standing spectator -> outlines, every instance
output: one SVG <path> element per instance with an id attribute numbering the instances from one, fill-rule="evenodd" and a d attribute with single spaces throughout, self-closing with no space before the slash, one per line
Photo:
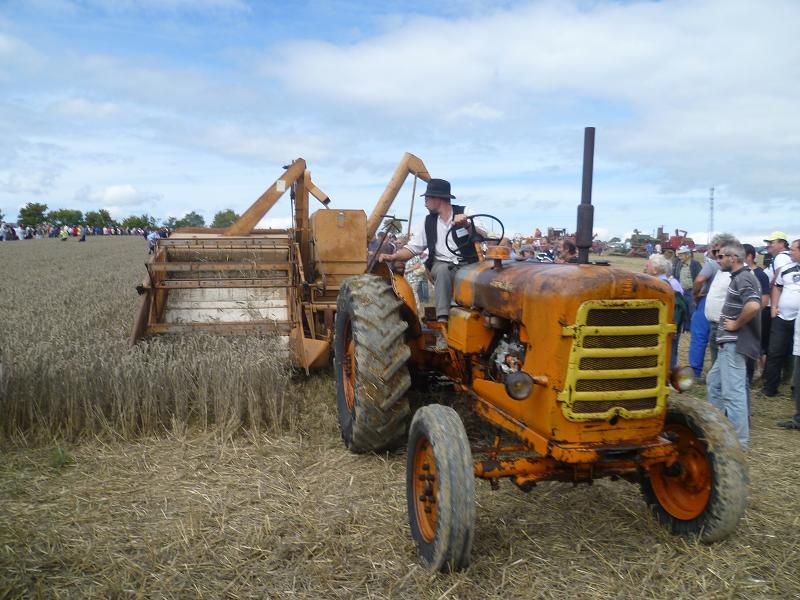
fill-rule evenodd
<path id="1" fill-rule="evenodd" d="M 717 262 L 717 255 L 720 248 L 731 241 L 737 241 L 734 237 L 728 234 L 717 234 L 711 241 L 708 253 L 700 272 L 695 278 L 693 286 L 693 297 L 695 304 L 695 310 L 691 322 L 691 336 L 689 352 L 689 360 L 699 382 L 703 383 L 701 378 L 709 334 L 709 325 L 705 313 L 706 296 L 714 277 L 719 270 L 719 266 Z"/>
<path id="2" fill-rule="evenodd" d="M 747 450 L 749 439 L 749 414 L 748 389 L 746 383 L 746 358 L 757 358 L 760 352 L 760 320 L 758 316 L 761 306 L 760 286 L 754 274 L 744 266 L 745 250 L 738 242 L 727 242 L 719 251 L 721 272 L 728 273 L 730 280 L 716 335 L 716 343 L 719 348 L 717 356 L 707 376 L 709 402 L 726 414 L 736 430 L 742 449 Z"/>
<path id="3" fill-rule="evenodd" d="M 534 246 L 527 244 L 521 245 L 519 253 L 515 257 L 517 260 L 531 262 L 539 262 L 536 256 L 536 251 Z"/>
<path id="4" fill-rule="evenodd" d="M 755 275 L 761 287 L 761 298 L 762 308 L 760 316 L 761 320 L 761 344 L 762 350 L 761 355 L 758 360 L 747 359 L 747 369 L 748 383 L 752 385 L 756 366 L 761 366 L 761 359 L 766 353 L 767 348 L 764 344 L 764 339 L 766 336 L 764 330 L 766 321 L 766 327 L 769 327 L 770 320 L 769 299 L 769 279 L 763 269 L 757 265 L 755 261 L 756 253 L 754 246 L 750 244 L 743 244 L 745 252 L 745 264 Z"/>
<path id="5" fill-rule="evenodd" d="M 406 262 L 404 276 L 408 280 L 413 292 L 418 309 L 418 315 L 423 316 L 423 305 L 428 302 L 427 272 L 425 268 L 423 260 L 421 256 L 414 256 Z"/>
<path id="6" fill-rule="evenodd" d="M 716 361 L 718 347 L 716 341 L 716 335 L 723 307 L 725 303 L 728 289 L 730 282 L 730 273 L 720 269 L 715 275 L 710 285 L 706 299 L 705 309 L 705 316 L 709 324 L 709 339 L 708 343 L 710 352 L 711 361 L 712 365 Z M 720 263 L 722 257 L 720 251 L 717 255 L 717 262 Z"/>
<path id="7" fill-rule="evenodd" d="M 768 268 L 765 261 L 765 271 L 770 279 L 770 285 L 772 286 L 777 275 L 784 268 L 788 266 L 793 262 L 789 252 L 788 235 L 781 231 L 775 231 L 763 240 L 767 245 L 767 250 L 772 258 L 771 264 Z"/>
<path id="8" fill-rule="evenodd" d="M 763 377 L 763 386 L 762 393 L 768 397 L 776 396 L 781 378 L 781 373 L 787 358 L 791 356 L 796 318 L 800 312 L 800 239 L 792 241 L 791 250 L 791 262 L 786 266 L 776 268 L 776 275 L 773 287 L 771 291 L 771 320 L 770 341 Z"/>
<path id="9" fill-rule="evenodd" d="M 676 316 L 680 305 L 678 304 L 683 295 L 683 290 L 677 280 L 671 275 L 672 267 L 669 261 L 661 254 L 654 253 L 649 258 L 645 268 L 646 273 L 665 281 L 671 286 L 676 295 Z M 670 367 L 674 368 L 677 363 L 678 348 L 682 329 L 681 324 L 677 320 L 684 320 L 682 315 L 676 320 L 677 330 L 673 338 Z"/>
<path id="10" fill-rule="evenodd" d="M 146 237 L 148 244 L 148 254 L 154 254 L 156 249 L 157 241 L 160 237 L 159 232 L 156 230 L 151 231 Z"/>
<path id="11" fill-rule="evenodd" d="M 563 239 L 558 242 L 557 251 L 557 255 L 554 262 L 559 263 L 577 263 L 577 249 L 575 243 L 567 239 Z"/>
<path id="12" fill-rule="evenodd" d="M 660 242 L 658 242 L 655 244 L 654 251 L 657 254 L 662 254 L 662 246 Z"/>
<path id="13" fill-rule="evenodd" d="M 539 262 L 553 262 L 555 258 L 554 252 L 550 247 L 549 239 L 543 237 L 540 242 L 540 252 L 538 256 Z"/>
<path id="14" fill-rule="evenodd" d="M 648 241 L 646 245 L 646 251 L 648 256 L 652 255 L 653 251 L 653 245 L 651 241 Z"/>
<path id="15" fill-rule="evenodd" d="M 800 430 L 800 328 L 797 322 L 800 318 L 800 315 L 795 322 L 795 328 L 793 345 L 794 363 L 794 370 L 792 392 L 795 408 L 795 413 L 792 419 L 776 423 L 778 426 L 787 429 Z"/>
<path id="16" fill-rule="evenodd" d="M 695 307 L 695 303 L 692 296 L 692 290 L 695 279 L 701 270 L 701 266 L 699 262 L 693 259 L 691 249 L 685 245 L 679 248 L 676 253 L 678 260 L 674 262 L 673 275 L 679 282 L 683 290 L 683 294 L 689 308 L 685 329 L 689 329 L 691 320 Z"/>

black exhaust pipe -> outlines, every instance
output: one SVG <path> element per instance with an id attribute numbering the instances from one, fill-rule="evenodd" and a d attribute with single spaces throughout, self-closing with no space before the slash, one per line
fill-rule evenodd
<path id="1" fill-rule="evenodd" d="M 584 146 L 581 202 L 578 207 L 576 231 L 576 245 L 578 249 L 578 263 L 586 265 L 589 261 L 589 252 L 591 248 L 593 239 L 593 218 L 594 208 L 591 202 L 592 190 L 595 127 L 586 127 L 584 134 Z"/>

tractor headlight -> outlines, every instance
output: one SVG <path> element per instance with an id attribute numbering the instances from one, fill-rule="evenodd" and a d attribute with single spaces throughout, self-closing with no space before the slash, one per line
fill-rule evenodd
<path id="1" fill-rule="evenodd" d="M 526 373 L 519 371 L 507 374 L 504 377 L 506 393 L 515 400 L 524 400 L 529 396 L 534 385 L 534 381 L 532 377 Z"/>
<path id="2" fill-rule="evenodd" d="M 694 385 L 695 377 L 694 370 L 688 366 L 677 367 L 672 370 L 670 378 L 670 383 L 675 390 L 682 392 L 689 390 Z"/>

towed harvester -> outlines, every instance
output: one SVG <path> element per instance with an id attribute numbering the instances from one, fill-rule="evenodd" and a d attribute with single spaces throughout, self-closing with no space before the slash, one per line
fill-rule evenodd
<path id="1" fill-rule="evenodd" d="M 692 535 L 707 543 L 722 539 L 733 533 L 747 502 L 747 470 L 743 454 L 727 418 L 707 403 L 684 396 L 670 397 L 670 382 L 678 392 L 692 386 L 686 371 L 669 369 L 673 324 L 674 293 L 668 284 L 655 278 L 587 261 L 592 239 L 591 189 L 594 130 L 588 127 L 585 137 L 583 187 L 576 234 L 580 264 L 541 264 L 508 261 L 508 250 L 479 234 L 477 229 L 448 232 L 447 244 L 457 252 L 465 239 L 487 247 L 484 261 L 460 267 L 456 275 L 453 302 L 446 328 L 418 313 L 408 281 L 381 262 L 369 273 L 346 280 L 339 291 L 334 337 L 338 415 L 344 443 L 354 452 L 381 451 L 407 443 L 407 505 L 411 532 L 423 563 L 433 569 L 455 570 L 467 567 L 475 534 L 475 478 L 489 481 L 494 489 L 504 477 L 526 492 L 540 480 L 587 482 L 603 476 L 639 482 L 645 499 L 659 520 L 674 533 Z M 412 405 L 407 394 L 414 381 L 423 391 L 428 383 L 444 380 L 451 384 L 460 400 L 495 431 L 494 442 L 477 446 L 468 436 L 460 415 L 450 406 L 439 404 Z M 446 336 L 448 350 L 437 352 L 432 340 L 440 333 Z"/>
<path id="2" fill-rule="evenodd" d="M 165 239 L 158 240 L 154 254 L 146 264 L 147 276 L 137 290 L 141 297 L 130 340 L 131 345 L 148 335 L 206 332 L 230 335 L 253 331 L 275 334 L 284 339 L 296 365 L 306 369 L 328 366 L 337 296 L 344 279 L 365 273 L 367 265 L 367 240 L 373 237 L 387 208 L 392 202 L 409 174 L 427 181 L 430 177 L 421 159 L 406 153 L 370 216 L 362 210 L 332 209 L 329 197 L 315 185 L 303 159 L 299 158 L 284 168 L 285 172 L 228 228 L 181 228 Z M 256 229 L 257 224 L 288 190 L 293 204 L 293 227 L 286 229 Z M 320 201 L 324 207 L 309 215 L 310 195 Z"/>

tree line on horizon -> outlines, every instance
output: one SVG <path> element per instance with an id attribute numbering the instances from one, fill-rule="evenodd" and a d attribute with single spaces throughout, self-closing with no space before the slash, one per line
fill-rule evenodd
<path id="1" fill-rule="evenodd" d="M 205 218 L 193 210 L 180 218 L 170 216 L 160 222 L 154 217 L 145 213 L 141 215 L 130 215 L 118 221 L 112 218 L 108 210 L 102 209 L 88 211 L 84 214 L 81 210 L 61 208 L 49 211 L 47 204 L 30 202 L 20 209 L 17 219 L 17 224 L 23 227 L 35 227 L 44 223 L 49 223 L 56 226 L 86 226 L 91 228 L 102 227 L 120 227 L 128 229 L 137 229 L 150 230 L 162 227 L 173 229 L 184 227 L 206 227 Z M 240 217 L 231 209 L 224 209 L 215 213 L 210 228 L 221 228 L 228 227 Z M 0 221 L 4 221 L 5 217 L 0 210 Z"/>

